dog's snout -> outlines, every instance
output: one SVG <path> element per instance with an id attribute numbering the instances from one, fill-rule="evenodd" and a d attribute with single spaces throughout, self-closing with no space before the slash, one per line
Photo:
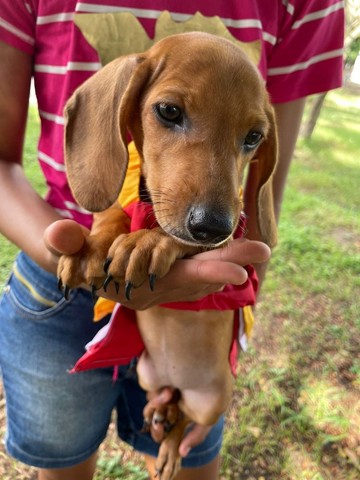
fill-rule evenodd
<path id="1" fill-rule="evenodd" d="M 232 234 L 233 228 L 233 223 L 231 217 L 225 213 L 203 205 L 199 205 L 193 207 L 189 212 L 187 220 L 187 228 L 194 240 L 203 244 L 218 244 L 224 241 Z"/>

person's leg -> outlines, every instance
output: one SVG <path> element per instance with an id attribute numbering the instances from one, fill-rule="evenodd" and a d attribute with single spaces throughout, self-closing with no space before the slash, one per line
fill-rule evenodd
<path id="1" fill-rule="evenodd" d="M 0 301 L 0 364 L 6 398 L 7 428 L 5 442 L 8 453 L 16 459 L 26 464 L 43 469 L 39 474 L 41 478 L 72 478 L 81 479 L 80 475 L 69 477 L 70 467 L 84 474 L 84 480 L 90 479 L 94 470 L 95 453 L 106 435 L 112 411 L 119 395 L 119 387 L 112 382 L 112 369 L 70 374 L 69 370 L 84 352 L 85 344 L 90 341 L 101 326 L 92 322 L 93 306 L 91 295 L 83 290 L 71 291 L 69 301 L 64 300 L 62 293 L 58 291 L 56 278 L 41 269 L 24 255 L 19 255 L 10 280 L 4 289 L 4 294 Z"/>
<path id="2" fill-rule="evenodd" d="M 95 472 L 97 456 L 95 453 L 89 459 L 76 466 L 62 469 L 40 469 L 38 475 L 38 480 L 68 480 L 72 479 L 81 480 L 92 480 Z"/>
<path id="3" fill-rule="evenodd" d="M 219 476 L 220 457 L 217 456 L 209 463 L 199 467 L 187 468 L 182 468 L 178 475 L 176 476 L 176 480 L 218 480 Z M 147 469 L 151 480 L 157 480 L 156 471 L 155 466 L 156 458 L 145 454 L 145 460 Z"/>

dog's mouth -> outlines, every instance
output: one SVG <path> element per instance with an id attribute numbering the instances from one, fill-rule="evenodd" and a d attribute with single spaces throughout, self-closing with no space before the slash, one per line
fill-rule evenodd
<path id="1" fill-rule="evenodd" d="M 230 213 L 225 213 L 219 209 L 204 208 L 203 206 L 196 206 L 189 209 L 188 213 L 180 228 L 176 226 L 171 222 L 164 225 L 164 222 L 158 220 L 160 225 L 166 233 L 183 243 L 195 246 L 200 246 L 208 248 L 217 248 L 231 239 L 237 226 L 237 222 Z"/>
<path id="2" fill-rule="evenodd" d="M 218 237 L 211 241 L 195 239 L 190 236 L 182 231 L 179 231 L 175 229 L 168 230 L 164 229 L 168 234 L 175 238 L 182 243 L 193 246 L 203 247 L 208 249 L 217 248 L 231 240 L 233 236 L 233 233 L 224 238 L 222 237 Z"/>

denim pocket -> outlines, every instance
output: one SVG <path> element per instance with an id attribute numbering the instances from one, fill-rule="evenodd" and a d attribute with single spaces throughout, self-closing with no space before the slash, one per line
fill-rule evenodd
<path id="1" fill-rule="evenodd" d="M 13 267 L 11 275 L 8 283 L 4 290 L 4 296 L 7 297 L 19 314 L 28 318 L 38 320 L 50 317 L 66 307 L 76 296 L 78 291 L 74 290 L 70 292 L 69 301 L 66 301 L 62 292 L 57 289 L 57 280 L 55 276 L 44 270 L 22 252 L 18 257 Z"/>

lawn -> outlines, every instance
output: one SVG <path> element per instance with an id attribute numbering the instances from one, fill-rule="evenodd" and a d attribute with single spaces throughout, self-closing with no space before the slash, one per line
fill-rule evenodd
<path id="1" fill-rule="evenodd" d="M 222 479 L 356 480 L 360 475 L 360 358 L 359 354 L 360 336 L 360 215 L 360 168 L 358 160 L 360 149 L 360 96 L 343 90 L 328 95 L 312 140 L 299 142 L 289 178 L 280 225 L 280 242 L 274 253 L 256 313 L 257 324 L 249 352 L 243 355 L 233 400 L 229 410 L 222 454 Z M 101 451 L 96 480 L 145 479 L 141 458 L 117 440 L 112 426 Z M 31 110 L 26 147 L 25 166 L 37 189 L 43 193 L 44 187 L 34 159 L 38 126 L 36 114 Z M 0 446 L 0 476 L 2 480 L 35 478 L 34 470 L 16 464 L 7 458 Z M 16 250 L 0 237 L 0 285 L 4 282 Z M 0 395 L 0 431 L 4 430 L 4 402 Z"/>

